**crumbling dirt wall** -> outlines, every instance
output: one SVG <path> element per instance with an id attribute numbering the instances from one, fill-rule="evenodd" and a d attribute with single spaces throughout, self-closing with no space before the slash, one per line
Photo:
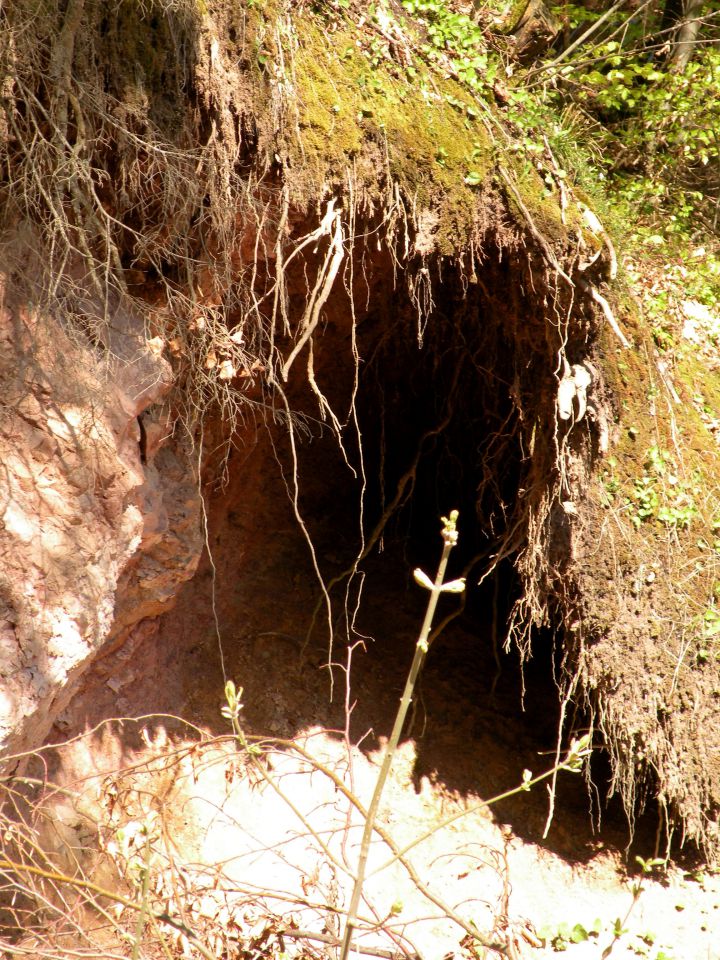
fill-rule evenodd
<path id="1" fill-rule="evenodd" d="M 181 582 L 193 574 L 200 554 L 199 499 L 192 458 L 181 440 L 167 443 L 167 424 L 153 423 L 153 413 L 173 382 L 168 364 L 152 353 L 138 330 L 138 320 L 120 310 L 113 312 L 110 351 L 98 352 L 70 337 L 62 318 L 36 311 L 4 285 L 0 317 L 0 378 L 3 400 L 0 422 L 0 553 L 3 559 L 0 584 L 2 705 L 0 731 L 3 751 L 13 753 L 39 745 L 75 691 L 77 679 L 108 642 L 124 643 L 140 621 L 165 611 Z M 141 444 L 140 416 L 147 420 L 143 430 L 151 442 Z"/>

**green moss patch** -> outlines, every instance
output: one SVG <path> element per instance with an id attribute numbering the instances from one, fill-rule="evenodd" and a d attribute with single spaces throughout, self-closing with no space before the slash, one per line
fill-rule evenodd
<path id="1" fill-rule="evenodd" d="M 368 53 L 358 44 L 357 32 L 349 28 L 338 29 L 328 37 L 314 20 L 307 18 L 297 25 L 299 47 L 294 57 L 299 137 L 287 143 L 292 166 L 308 168 L 313 188 L 319 192 L 329 183 L 343 183 L 349 170 L 371 157 L 379 185 L 385 189 L 396 183 L 418 209 L 429 208 L 438 214 L 436 241 L 441 254 L 460 253 L 471 235 L 477 214 L 479 193 L 488 182 L 497 161 L 497 149 L 480 117 L 480 108 L 459 84 L 424 67 L 406 69 Z M 532 206 L 536 206 L 536 194 L 533 190 Z"/>

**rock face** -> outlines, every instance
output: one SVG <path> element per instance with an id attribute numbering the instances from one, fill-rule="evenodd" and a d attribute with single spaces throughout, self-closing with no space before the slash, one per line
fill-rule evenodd
<path id="1" fill-rule="evenodd" d="M 68 334 L 67 324 L 27 307 L 5 282 L 0 301 L 0 559 L 0 751 L 15 753 L 39 744 L 72 695 L 83 672 L 101 650 L 128 637 L 141 621 L 168 608 L 179 585 L 195 572 L 201 549 L 200 500 L 189 450 L 176 441 L 161 420 L 161 404 L 172 384 L 171 370 L 133 316 L 115 307 L 104 329 L 112 331 L 100 347 Z M 74 311 L 92 319 L 93 307 L 88 301 Z"/>

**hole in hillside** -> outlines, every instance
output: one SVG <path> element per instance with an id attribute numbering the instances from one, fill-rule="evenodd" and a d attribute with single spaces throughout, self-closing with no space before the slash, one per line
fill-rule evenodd
<path id="1" fill-rule="evenodd" d="M 345 702 L 352 705 L 350 732 L 364 750 L 375 751 L 390 732 L 428 597 L 412 580 L 415 566 L 434 577 L 441 550 L 439 517 L 456 507 L 460 512 L 460 543 L 451 556 L 448 578 L 467 575 L 466 605 L 432 645 L 403 740 L 414 744 L 411 786 L 422 792 L 428 783 L 447 795 L 493 796 L 520 784 L 524 768 L 539 774 L 553 763 L 559 708 L 552 670 L 561 640 L 551 632 L 534 637 L 533 656 L 521 671 L 517 652 L 504 653 L 508 616 L 521 591 L 513 561 L 523 542 L 512 538 L 532 451 L 522 442 L 521 420 L 531 408 L 536 423 L 555 381 L 532 348 L 543 329 L 529 330 L 537 303 L 490 297 L 486 288 L 512 292 L 506 264 L 494 265 L 482 288 L 447 279 L 436 287 L 436 305 L 418 343 L 417 314 L 388 269 L 377 282 L 355 327 L 360 365 L 353 364 L 353 312 L 346 296 L 338 294 L 328 302 L 326 326 L 314 346 L 315 381 L 342 424 L 343 452 L 308 383 L 305 356 L 300 357 L 287 388 L 294 426 L 294 452 L 280 404 L 261 422 L 246 424 L 232 451 L 222 486 L 208 487 L 208 542 L 212 553 L 153 632 L 116 654 L 118 670 L 132 669 L 132 684 L 117 684 L 111 659 L 98 665 L 98 686 L 86 685 L 74 726 L 92 725 L 101 717 L 168 711 L 225 734 L 221 716 L 223 672 L 244 688 L 244 719 L 250 732 L 289 738 L 310 728 L 345 729 Z M 562 776 L 549 846 L 578 860 L 592 855 L 596 843 L 588 816 L 588 793 L 580 777 Z M 539 841 L 547 815 L 547 795 L 542 787 L 496 806 L 494 814 L 523 838 Z M 622 849 L 628 839 L 625 819 L 604 816 L 603 839 Z M 314 563 L 292 506 L 297 478 L 297 505 L 314 550 Z M 442 597 L 436 622 L 458 608 L 458 597 Z M 332 595 L 331 611 L 321 602 L 315 563 Z M 503 548 L 507 553 L 480 586 L 478 582 Z M 344 686 L 348 651 L 352 651 L 349 693 Z M 328 634 L 333 631 L 332 670 L 328 669 Z M 218 652 L 216 621 L 222 638 L 222 664 Z"/>
<path id="2" fill-rule="evenodd" d="M 317 383 L 341 421 L 357 374 L 355 436 L 351 416 L 343 433 L 345 456 L 328 426 L 317 423 L 317 401 L 303 380 L 292 394 L 292 407 L 301 418 L 296 429 L 298 504 L 332 600 L 331 614 L 318 599 L 317 579 L 287 500 L 285 484 L 292 490 L 295 467 L 283 428 L 258 431 L 253 450 L 246 444 L 234 456 L 229 487 L 213 507 L 213 546 L 220 576 L 218 594 L 224 636 L 239 630 L 238 645 L 228 656 L 228 669 L 246 689 L 246 715 L 256 731 L 290 735 L 313 725 L 343 730 L 347 652 L 353 649 L 348 702 L 354 704 L 350 726 L 353 739 L 371 751 L 389 734 L 428 598 L 413 581 L 412 570 L 419 566 L 433 579 L 441 550 L 439 517 L 455 507 L 460 511 L 460 543 L 452 555 L 447 578 L 467 575 L 469 588 L 463 611 L 442 633 L 430 651 L 404 738 L 415 743 L 413 782 L 419 792 L 427 779 L 449 793 L 493 796 L 519 784 L 524 768 L 539 773 L 553 764 L 559 712 L 552 662 L 557 654 L 551 635 L 538 638 L 534 656 L 521 671 L 517 652 L 503 652 L 509 615 L 520 590 L 513 564 L 517 544 L 479 587 L 513 522 L 528 451 L 522 448 L 517 380 L 534 360 L 513 350 L 513 305 L 491 304 L 482 291 L 444 285 L 418 347 L 417 319 L 412 307 L 396 290 L 376 290 L 357 329 L 361 365 L 354 369 L 342 304 L 333 303 L 325 333 L 315 346 L 314 365 Z M 587 789 L 580 778 L 565 776 L 561 802 L 573 807 L 573 828 L 566 829 L 559 811 L 548 842 L 578 858 L 593 853 Z M 547 814 L 547 794 L 542 788 L 501 804 L 494 812 L 528 840 L 541 838 Z M 436 623 L 458 607 L 458 597 L 442 598 Z M 327 668 L 329 627 L 333 627 L 332 672 Z M 627 839 L 623 820 L 618 829 L 619 845 Z M 345 575 L 360 555 L 353 577 Z M 307 633 L 313 609 L 315 629 Z"/>
<path id="3" fill-rule="evenodd" d="M 346 643 L 364 642 L 353 657 L 351 699 L 356 700 L 351 729 L 356 740 L 371 732 L 364 744 L 372 750 L 390 730 L 428 597 L 413 581 L 412 570 L 420 566 L 433 580 L 441 551 L 440 518 L 454 508 L 460 509 L 460 543 L 451 555 L 447 579 L 466 575 L 468 587 L 463 610 L 436 639 L 427 659 L 403 739 L 415 741 L 414 788 L 421 792 L 425 779 L 451 793 L 492 796 L 518 784 L 526 767 L 537 773 L 552 765 L 559 713 L 551 639 L 539 644 L 535 657 L 524 667 L 525 696 L 519 655 L 503 651 L 509 616 L 520 590 L 511 555 L 479 586 L 478 581 L 491 566 L 517 499 L 522 456 L 512 395 L 513 357 L 502 340 L 503 320 L 475 300 L 472 310 L 436 312 L 419 350 L 410 316 L 371 353 L 372 359 L 363 369 L 358 397 L 358 418 L 363 441 L 366 488 L 363 503 L 366 531 L 374 531 L 404 486 L 404 493 L 348 590 L 347 615 L 335 609 L 335 661 L 343 663 Z M 316 452 L 304 475 L 314 472 L 324 479 L 317 501 L 307 489 L 306 513 L 324 572 L 347 569 L 357 551 L 357 487 L 343 490 L 342 474 L 320 460 Z M 516 833 L 538 840 L 547 816 L 546 794 L 540 791 L 529 804 L 527 793 L 501 806 L 495 814 L 512 822 Z M 441 597 L 436 623 L 460 608 L 458 596 Z M 577 808 L 587 822 L 587 794 L 580 782 L 574 784 Z M 324 660 L 326 637 L 320 630 L 316 664 Z M 342 691 L 344 673 L 336 668 L 334 679 Z M 334 722 L 343 726 L 339 711 Z"/>

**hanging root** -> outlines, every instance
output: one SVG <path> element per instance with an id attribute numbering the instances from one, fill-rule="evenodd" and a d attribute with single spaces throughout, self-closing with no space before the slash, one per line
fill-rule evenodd
<path id="1" fill-rule="evenodd" d="M 582 278 L 581 277 L 578 281 L 580 287 L 591 296 L 592 299 L 600 306 L 607 321 L 611 328 L 623 347 L 628 350 L 630 343 L 625 336 L 620 327 L 607 300 L 598 292 L 594 285 Z"/>

